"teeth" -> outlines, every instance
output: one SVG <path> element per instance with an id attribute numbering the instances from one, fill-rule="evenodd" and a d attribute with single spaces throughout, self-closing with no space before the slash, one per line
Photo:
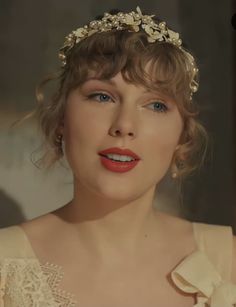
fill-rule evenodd
<path id="1" fill-rule="evenodd" d="M 106 156 L 111 159 L 118 161 L 124 161 L 122 162 L 127 161 L 131 161 L 135 160 L 134 158 L 124 155 L 111 154 L 107 154 Z"/>

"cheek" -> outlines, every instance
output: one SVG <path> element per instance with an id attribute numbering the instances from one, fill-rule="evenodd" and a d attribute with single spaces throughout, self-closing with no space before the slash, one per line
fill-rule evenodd
<path id="1" fill-rule="evenodd" d="M 78 158 L 78 154 L 83 158 L 88 156 L 91 152 L 95 154 L 100 144 L 106 143 L 107 131 L 111 123 L 104 112 L 98 112 L 97 108 L 91 104 L 70 100 L 68 103 L 65 114 L 65 127 L 66 151 L 67 159 L 73 161 L 73 165 Z M 136 128 L 137 137 L 135 141 L 137 148 L 143 148 L 143 155 L 148 171 L 153 172 L 153 166 L 159 172 L 164 173 L 170 164 L 174 151 L 178 143 L 182 128 L 182 120 L 179 114 L 173 112 L 171 115 L 162 115 L 147 119 L 144 117 L 140 124 Z"/>
<path id="2" fill-rule="evenodd" d="M 90 118 L 89 112 L 87 112 L 79 98 L 72 94 L 68 99 L 67 101 L 65 113 L 65 130 L 66 138 L 68 141 L 72 138 L 78 138 L 78 135 L 82 135 L 88 133 L 89 133 L 89 126 L 92 126 L 92 123 Z M 89 121 L 90 125 L 86 125 Z"/>
<path id="3" fill-rule="evenodd" d="M 179 142 L 180 137 L 183 127 L 182 120 L 179 116 L 175 116 L 174 120 L 169 119 L 165 122 L 157 124 L 155 131 L 149 131 L 149 135 L 145 137 L 148 141 L 145 147 L 146 147 L 149 152 L 151 152 L 152 160 L 157 162 L 157 167 L 163 167 L 165 170 L 170 165 L 175 149 Z M 145 154 L 148 156 L 148 153 Z"/>
<path id="4" fill-rule="evenodd" d="M 71 100 L 69 101 L 65 112 L 64 123 L 65 124 L 64 129 L 67 151 L 70 154 L 74 152 L 78 154 L 78 149 L 81 154 L 86 154 L 85 150 L 93 152 L 98 149 L 93 147 L 101 143 L 101 139 L 104 135 L 106 121 L 102 118 L 93 106 L 89 106 L 88 103 L 79 102 Z"/>

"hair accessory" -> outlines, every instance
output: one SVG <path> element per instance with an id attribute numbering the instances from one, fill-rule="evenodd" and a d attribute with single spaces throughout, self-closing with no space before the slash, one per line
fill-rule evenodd
<path id="1" fill-rule="evenodd" d="M 198 71 L 194 63 L 194 59 L 190 53 L 185 50 L 181 47 L 182 41 L 179 37 L 179 33 L 173 31 L 169 29 L 164 21 L 157 23 L 153 20 L 154 15 L 143 15 L 140 8 L 136 7 L 136 12 L 134 11 L 127 13 L 120 12 L 114 15 L 106 12 L 101 20 L 96 20 L 92 21 L 88 24 L 73 31 L 67 36 L 66 35 L 65 41 L 59 52 L 59 58 L 62 62 L 62 66 L 66 66 L 66 56 L 69 50 L 71 49 L 82 40 L 90 36 L 95 33 L 109 31 L 114 30 L 122 30 L 127 29 L 130 31 L 137 32 L 142 29 L 146 32 L 148 41 L 152 43 L 156 41 L 162 41 L 171 43 L 175 45 L 185 52 L 189 59 L 193 76 L 190 84 L 191 94 L 192 99 L 192 94 L 198 90 L 198 83 L 195 77 Z"/>

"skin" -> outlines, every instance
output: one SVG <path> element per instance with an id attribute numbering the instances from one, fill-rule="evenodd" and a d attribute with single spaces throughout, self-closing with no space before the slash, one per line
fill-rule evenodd
<path id="1" fill-rule="evenodd" d="M 127 84 L 119 73 L 112 80 L 113 84 L 97 80 L 91 80 L 69 94 L 66 104 L 65 115 L 58 132 L 63 134 L 65 154 L 74 175 L 74 193 L 72 201 L 55 211 L 21 225 L 25 229 L 34 251 L 41 263 L 48 261 L 62 267 L 65 274 L 60 284 L 61 289 L 76 294 L 75 299 L 84 306 L 146 306 L 155 307 L 158 301 L 160 306 L 190 307 L 196 303 L 195 295 L 181 292 L 170 279 L 170 273 L 181 260 L 197 249 L 193 236 L 191 223 L 163 213 L 153 208 L 153 200 L 156 187 L 171 166 L 172 157 L 179 142 L 183 127 L 182 120 L 175 101 L 171 98 L 156 92 L 145 93 L 146 89 L 139 85 Z M 100 162 L 99 151 L 114 146 L 128 148 L 139 154 L 141 160 L 133 170 L 125 173 L 114 173 L 104 168 Z M 234 260 L 232 281 L 236 282 L 236 269 Z M 168 108 L 167 113 L 161 112 L 163 102 Z M 101 95 L 91 96 L 93 94 L 102 92 L 105 96 Z M 236 244 L 234 244 L 234 254 L 236 254 Z"/>
<path id="2" fill-rule="evenodd" d="M 126 259 L 132 259 L 147 243 L 147 234 L 151 238 L 155 236 L 156 242 L 163 237 L 164 232 L 162 222 L 158 217 L 158 213 L 152 206 L 156 186 L 169 169 L 174 152 L 178 144 L 183 127 L 182 120 L 175 101 L 171 98 L 161 93 L 150 91 L 140 85 L 131 84 L 126 82 L 120 73 L 108 82 L 95 79 L 85 82 L 82 87 L 71 91 L 67 99 L 64 119 L 59 131 L 63 136 L 66 157 L 74 175 L 74 196 L 71 202 L 56 212 L 67 224 L 68 228 L 88 251 L 103 263 L 114 265 L 114 261 L 122 263 L 125 258 L 118 256 L 121 250 Z M 125 173 L 115 173 L 104 168 L 101 164 L 98 152 L 111 147 L 118 147 L 129 148 L 139 155 L 141 160 L 135 168 Z M 95 93 L 103 93 L 104 95 L 89 96 Z M 167 108 L 167 112 L 163 112 Z"/>

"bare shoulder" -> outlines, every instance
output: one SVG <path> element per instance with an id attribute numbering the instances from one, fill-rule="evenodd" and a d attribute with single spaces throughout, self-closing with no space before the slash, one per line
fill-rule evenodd
<path id="1" fill-rule="evenodd" d="M 177 230 L 179 229 L 181 231 L 192 232 L 192 222 L 179 216 L 175 215 L 171 215 L 168 213 L 163 212 L 159 211 L 158 213 L 162 219 L 165 223 L 167 225 L 171 228 Z"/>
<path id="2" fill-rule="evenodd" d="M 236 284 L 236 236 L 233 236 L 233 256 L 232 271 L 232 282 Z"/>
<path id="3" fill-rule="evenodd" d="M 51 219 L 51 215 L 52 214 L 48 213 L 32 219 L 19 224 L 22 228 L 28 231 L 33 231 L 37 232 L 38 228 L 40 227 L 41 232 L 47 224 L 48 226 L 49 219 Z"/>
<path id="4" fill-rule="evenodd" d="M 173 246 L 174 250 L 178 248 L 183 251 L 183 255 L 185 255 L 189 254 L 197 249 L 197 246 L 194 233 L 193 224 L 192 222 L 179 216 L 175 215 L 171 215 L 168 213 L 158 211 L 159 216 L 159 220 L 161 220 L 166 234 L 169 239 L 169 244 Z"/>
<path id="5" fill-rule="evenodd" d="M 50 213 L 46 214 L 38 217 L 20 224 L 19 225 L 23 229 L 36 256 L 42 264 L 48 261 L 52 263 L 57 263 L 58 259 L 57 260 L 56 255 L 60 255 L 61 247 L 61 243 L 62 233 L 59 226 L 57 221 L 54 215 Z M 52 243 L 54 247 L 52 250 Z"/>
<path id="6" fill-rule="evenodd" d="M 27 221 L 20 224 L 18 226 L 22 227 L 26 234 L 28 238 L 31 242 L 35 241 L 36 242 L 48 241 L 51 239 L 49 238 L 57 237 L 57 229 L 56 225 L 57 225 L 55 216 L 50 213 L 46 213 L 48 214 L 45 214 Z"/>

